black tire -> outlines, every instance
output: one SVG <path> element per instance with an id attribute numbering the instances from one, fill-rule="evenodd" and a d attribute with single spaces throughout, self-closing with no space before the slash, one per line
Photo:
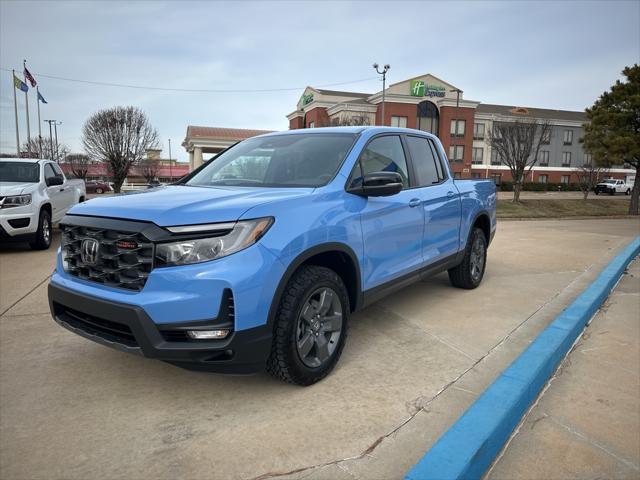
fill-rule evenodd
<path id="1" fill-rule="evenodd" d="M 448 271 L 450 281 L 453 286 L 466 289 L 473 289 L 479 286 L 483 278 L 486 267 L 487 245 L 487 241 L 483 231 L 479 228 L 474 228 L 466 246 L 464 258 L 460 264 Z M 482 260 L 480 265 L 474 262 L 478 254 Z"/>
<path id="2" fill-rule="evenodd" d="M 594 192 L 597 197 L 599 195 L 599 193 L 597 190 Z"/>
<path id="3" fill-rule="evenodd" d="M 267 361 L 267 371 L 274 377 L 289 383 L 307 386 L 318 382 L 330 373 L 339 359 L 346 340 L 350 309 L 347 291 L 341 278 L 331 269 L 320 266 L 309 265 L 301 267 L 290 279 L 281 297 L 274 323 L 274 333 L 271 353 Z M 298 336 L 302 334 L 300 328 L 307 328 L 306 335 L 312 334 L 311 328 L 303 318 L 303 308 L 313 301 L 314 293 L 322 290 L 330 290 L 336 295 L 340 305 L 341 319 L 338 337 L 334 343 L 332 333 L 320 330 L 320 334 L 331 344 L 332 351 L 324 362 L 315 367 L 308 365 L 308 357 L 301 357 Z M 311 341 L 317 344 L 318 340 L 311 336 Z M 313 349 L 319 348 L 314 344 Z M 318 331 L 314 335 L 318 338 Z"/>
<path id="4" fill-rule="evenodd" d="M 96 188 L 95 193 L 97 194 L 101 194 L 103 193 L 103 189 L 101 188 Z"/>
<path id="5" fill-rule="evenodd" d="M 614 196 L 616 192 L 615 191 L 614 189 L 611 189 L 609 192 L 610 195 L 613 196 Z"/>
<path id="6" fill-rule="evenodd" d="M 47 250 L 51 244 L 52 234 L 52 227 L 50 214 L 45 210 L 40 210 L 38 229 L 32 242 L 30 242 L 30 247 L 34 250 Z"/>
<path id="7" fill-rule="evenodd" d="M 625 191 L 625 195 L 628 195 L 626 196 L 630 195 L 630 191 L 631 193 L 630 189 L 628 189 Z"/>

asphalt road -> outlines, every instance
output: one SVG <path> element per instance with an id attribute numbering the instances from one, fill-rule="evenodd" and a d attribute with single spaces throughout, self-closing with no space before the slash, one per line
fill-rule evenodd
<path id="1" fill-rule="evenodd" d="M 349 338 L 338 368 L 327 379 L 307 389 L 280 383 L 267 376 L 233 377 L 190 372 L 166 364 L 114 351 L 67 332 L 51 320 L 46 299 L 46 281 L 54 266 L 54 250 L 36 253 L 14 245 L 0 249 L 0 477 L 13 479 L 216 478 L 266 479 L 275 477 L 316 479 L 401 478 L 423 453 L 554 317 L 592 280 L 606 263 L 640 231 L 637 219 L 502 222 L 490 250 L 487 274 L 481 287 L 472 291 L 453 289 L 444 274 L 414 285 L 354 315 Z"/>

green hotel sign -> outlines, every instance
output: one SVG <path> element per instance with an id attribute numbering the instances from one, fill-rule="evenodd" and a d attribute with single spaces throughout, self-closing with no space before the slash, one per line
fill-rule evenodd
<path id="1" fill-rule="evenodd" d="M 423 97 L 425 96 L 430 97 L 444 97 L 446 91 L 444 87 L 432 84 L 427 84 L 422 80 L 411 80 L 410 85 L 410 96 Z"/>
<path id="2" fill-rule="evenodd" d="M 313 100 L 313 93 L 308 93 L 310 94 L 303 94 L 301 98 L 301 102 L 302 106 L 304 106 L 312 102 Z"/>

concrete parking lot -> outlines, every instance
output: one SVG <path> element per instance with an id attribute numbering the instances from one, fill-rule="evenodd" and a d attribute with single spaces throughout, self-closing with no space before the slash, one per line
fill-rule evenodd
<path id="1" fill-rule="evenodd" d="M 483 285 L 472 292 L 450 288 L 446 274 L 412 286 L 354 315 L 349 338 L 338 368 L 327 379 L 307 389 L 280 383 L 265 375 L 232 377 L 190 372 L 156 361 L 127 355 L 93 343 L 68 332 L 51 321 L 46 300 L 46 281 L 54 266 L 54 250 L 36 253 L 17 246 L 0 247 L 0 476 L 4 478 L 235 478 L 242 479 L 293 478 L 324 479 L 401 478 L 431 445 L 525 347 L 586 286 L 622 247 L 640 232 L 637 219 L 501 222 L 489 253 L 488 268 Z"/>

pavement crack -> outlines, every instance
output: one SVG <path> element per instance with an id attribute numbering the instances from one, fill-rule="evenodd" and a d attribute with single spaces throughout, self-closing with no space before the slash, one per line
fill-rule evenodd
<path id="1" fill-rule="evenodd" d="M 600 450 L 624 464 L 628 467 L 640 472 L 640 466 L 632 461 L 622 457 L 613 452 L 598 442 L 597 442 L 575 428 L 560 421 L 552 416 L 547 416 L 552 422 L 561 427 L 573 435 L 592 446 Z"/>
<path id="2" fill-rule="evenodd" d="M 24 295 L 18 299 L 13 303 L 6 308 L 5 310 L 0 313 L 0 317 L 4 316 L 6 312 L 7 312 L 16 305 L 38 288 L 48 280 L 51 276 L 52 275 L 48 275 L 46 278 L 41 281 Z"/>

